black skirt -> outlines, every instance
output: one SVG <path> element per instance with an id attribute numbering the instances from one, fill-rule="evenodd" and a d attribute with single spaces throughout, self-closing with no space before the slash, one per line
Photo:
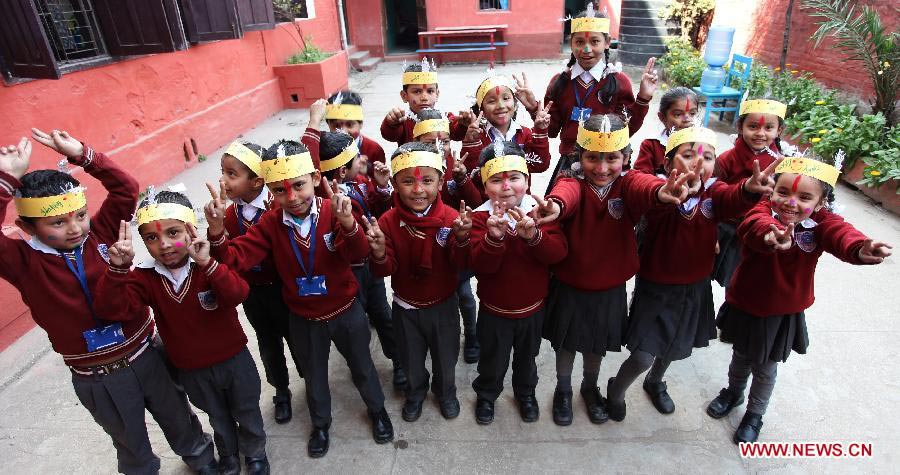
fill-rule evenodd
<path id="1" fill-rule="evenodd" d="M 641 350 L 668 361 L 680 360 L 690 356 L 693 348 L 707 347 L 710 340 L 715 339 L 717 335 L 714 306 L 710 280 L 706 278 L 692 284 L 680 285 L 659 284 L 638 277 L 631 305 L 626 336 L 627 347 L 632 351 Z"/>
<path id="2" fill-rule="evenodd" d="M 758 317 L 734 307 L 726 302 L 720 307 L 716 320 L 717 327 L 721 330 L 720 341 L 733 344 L 734 350 L 755 362 L 761 364 L 767 361 L 785 362 L 792 351 L 805 355 L 809 342 L 804 312 L 763 317 Z"/>
<path id="3" fill-rule="evenodd" d="M 591 353 L 603 355 L 608 351 L 621 351 L 627 314 L 627 300 L 625 284 L 605 291 L 586 291 L 577 289 L 552 278 L 548 297 L 547 310 L 543 331 L 544 338 L 549 340 L 555 350 L 564 349 L 571 352 Z"/>
<path id="4" fill-rule="evenodd" d="M 741 261 L 741 243 L 736 231 L 736 225 L 732 223 L 720 222 L 717 227 L 718 235 L 719 252 L 716 256 L 711 277 L 723 287 L 727 287 L 735 270 Z"/>

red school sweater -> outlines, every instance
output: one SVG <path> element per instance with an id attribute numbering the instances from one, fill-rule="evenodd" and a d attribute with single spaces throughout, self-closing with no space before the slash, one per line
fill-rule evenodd
<path id="1" fill-rule="evenodd" d="M 262 261 L 259 266 L 258 270 L 251 270 L 240 274 L 250 285 L 259 285 L 270 284 L 278 281 L 278 275 L 274 263 L 271 256 Z M 237 237 L 246 233 L 246 231 L 257 223 L 252 223 L 242 216 L 233 202 L 226 210 L 225 214 L 224 225 L 228 236 L 233 237 Z M 270 193 L 269 198 L 266 202 L 266 210 L 277 209 L 278 205 L 274 200 Z"/>
<path id="2" fill-rule="evenodd" d="M 748 146 L 741 136 L 738 136 L 733 148 L 727 150 L 718 156 L 716 160 L 714 175 L 725 183 L 732 184 L 751 177 L 753 173 L 753 161 L 758 160 L 761 171 L 771 164 L 776 158 L 764 150 L 761 152 L 755 152 Z M 780 150 L 774 141 L 769 147 L 769 150 L 780 155 Z"/>
<path id="3" fill-rule="evenodd" d="M 315 260 L 312 275 L 325 275 L 327 295 L 313 296 L 300 296 L 296 278 L 306 275 L 297 261 L 289 239 L 295 239 L 305 266 L 309 263 L 309 254 L 310 237 L 301 238 L 295 230 L 282 222 L 284 210 L 274 209 L 264 214 L 257 225 L 251 228 L 244 236 L 228 239 L 224 236 L 209 236 L 214 258 L 240 272 L 245 272 L 270 255 L 274 260 L 277 271 L 282 281 L 282 292 L 284 300 L 292 313 L 309 320 L 330 320 L 351 307 L 357 293 L 358 286 L 350 267 L 351 262 L 358 262 L 368 255 L 369 247 L 364 233 L 357 224 L 352 231 L 347 233 L 332 214 L 330 200 L 316 198 L 319 213 L 317 219 Z"/>
<path id="4" fill-rule="evenodd" d="M 360 146 L 360 153 L 366 156 L 368 160 L 367 176 L 374 180 L 374 169 L 375 171 L 374 162 L 387 163 L 384 150 L 380 144 L 373 140 L 360 134 L 362 138 Z"/>
<path id="5" fill-rule="evenodd" d="M 654 283 L 674 285 L 691 284 L 709 276 L 713 267 L 717 237 L 717 223 L 743 215 L 755 205 L 760 196 L 743 192 L 744 179 L 740 182 L 729 186 L 717 180 L 695 197 L 698 201 L 691 211 L 685 212 L 682 207 L 670 205 L 652 209 L 645 214 L 647 223 L 640 259 L 639 275 Z"/>
<path id="6" fill-rule="evenodd" d="M 398 125 L 393 125 L 385 118 L 382 123 L 380 129 L 383 138 L 400 146 L 406 143 L 415 141 L 413 132 L 417 121 L 407 117 Z M 467 127 L 462 126 L 459 122 L 459 118 L 448 112 L 447 117 L 449 121 L 450 129 L 450 140 L 460 141 L 465 138 Z"/>
<path id="7" fill-rule="evenodd" d="M 478 280 L 477 291 L 481 304 L 495 315 L 507 318 L 525 318 L 542 309 L 548 291 L 550 266 L 559 262 L 565 257 L 568 250 L 566 240 L 557 221 L 539 226 L 537 235 L 530 242 L 523 239 L 507 226 L 505 237 L 498 242 L 489 236 L 486 223 L 491 214 L 486 211 L 479 211 L 472 214 L 471 248 L 470 267 L 475 273 Z"/>
<path id="8" fill-rule="evenodd" d="M 641 127 L 650 105 L 641 101 L 636 101 L 631 82 L 624 73 L 616 73 L 607 76 L 598 83 L 584 100 L 584 107 L 592 109 L 591 115 L 614 113 L 622 117 L 624 108 L 630 115 L 629 126 L 629 135 L 634 135 Z M 544 104 L 554 101 L 549 111 L 551 118 L 548 132 L 550 137 L 560 137 L 560 154 L 567 154 L 571 152 L 575 144 L 579 122 L 570 119 L 573 108 L 577 105 L 575 94 L 572 84 L 574 80 L 580 98 L 585 96 L 590 85 L 583 82 L 578 78 L 568 80 L 569 70 L 556 75 L 551 79 L 544 97 Z M 618 84 L 618 91 L 609 104 L 600 103 L 599 92 L 606 82 L 614 79 Z M 557 92 L 557 97 L 553 97 L 553 87 L 557 79 L 563 73 L 566 84 Z"/>
<path id="9" fill-rule="evenodd" d="M 838 215 L 824 209 L 814 213 L 810 218 L 818 224 L 810 229 L 799 226 L 795 228 L 792 247 L 785 251 L 774 251 L 764 243 L 763 238 L 769 231 L 770 224 L 774 224 L 783 229 L 784 225 L 772 216 L 772 210 L 770 201 L 762 201 L 749 212 L 738 227 L 738 234 L 743 241 L 742 258 L 726 291 L 726 302 L 759 318 L 802 312 L 814 303 L 814 278 L 816 265 L 822 253 L 827 252 L 848 263 L 862 265 L 858 253 L 867 237 Z"/>
<path id="10" fill-rule="evenodd" d="M 189 265 L 188 276 L 177 293 L 169 280 L 152 268 L 137 268 L 131 271 L 111 265 L 98 284 L 97 312 L 114 320 L 118 316 L 128 316 L 151 307 L 168 355 L 177 368 L 189 370 L 209 367 L 231 358 L 246 346 L 247 339 L 239 322 L 236 307 L 248 297 L 249 286 L 240 275 L 212 259 L 204 269 L 192 261 Z"/>
<path id="11" fill-rule="evenodd" d="M 642 141 L 639 150 L 637 158 L 631 168 L 641 172 L 655 175 L 664 171 L 664 167 L 666 159 L 665 154 L 665 146 L 660 143 L 658 139 L 649 138 Z"/>
<path id="12" fill-rule="evenodd" d="M 0 276 L 18 289 L 25 304 L 30 308 L 33 319 L 47 334 L 54 350 L 62 356 L 68 366 L 87 367 L 119 360 L 137 348 L 154 330 L 153 321 L 146 309 L 141 309 L 134 315 L 119 315 L 116 320 L 131 318 L 122 325 L 126 342 L 120 345 L 89 353 L 82 333 L 97 326 L 77 279 L 60 256 L 35 250 L 25 241 L 0 235 Z M 108 255 L 107 248 L 118 240 L 118 232 L 121 220 L 130 220 L 135 208 L 139 189 L 137 181 L 106 156 L 85 145 L 83 156 L 69 160 L 72 164 L 84 167 L 85 172 L 98 179 L 108 192 L 108 196 L 91 219 L 91 230 L 82 248 L 88 286 L 93 298 L 97 295 L 97 283 L 106 271 Z M 8 174 L 0 172 L 0 223 L 4 220 L 13 193 L 22 183 Z"/>
<path id="13" fill-rule="evenodd" d="M 386 252 L 382 259 L 370 258 L 370 265 L 374 274 L 379 277 L 391 277 L 391 284 L 394 295 L 418 308 L 426 308 L 441 302 L 455 293 L 458 283 L 458 272 L 464 268 L 467 262 L 470 248 L 468 239 L 463 243 L 457 242 L 451 227 L 459 212 L 435 199 L 426 216 L 440 219 L 442 228 L 433 239 L 422 244 L 431 246 L 432 270 L 427 276 L 417 276 L 416 271 L 420 262 L 420 256 L 414 256 L 412 252 L 414 239 L 426 240 L 425 233 L 403 222 L 397 208 L 392 208 L 379 219 L 379 226 L 385 236 Z"/>
<path id="14" fill-rule="evenodd" d="M 634 227 L 642 215 L 655 206 L 660 206 L 656 194 L 665 181 L 654 176 L 633 172 L 623 174 L 603 190 L 598 190 L 584 179 L 560 178 L 547 198 L 556 200 L 562 208 L 559 219 L 568 243 L 569 251 L 567 257 L 552 268 L 556 278 L 568 285 L 586 291 L 603 291 L 622 285 L 638 271 L 639 263 L 634 232 Z"/>
<path id="15" fill-rule="evenodd" d="M 533 130 L 521 125 L 514 137 L 514 141 L 520 145 L 527 154 L 533 154 L 540 161 L 528 163 L 529 173 L 538 173 L 546 171 L 549 167 L 552 158 L 550 154 L 547 130 L 537 129 Z M 493 142 L 484 128 L 482 128 L 479 137 L 472 142 L 463 141 L 460 156 L 468 154 L 463 162 L 469 171 L 479 167 L 480 155 L 485 147 L 490 146 Z"/>

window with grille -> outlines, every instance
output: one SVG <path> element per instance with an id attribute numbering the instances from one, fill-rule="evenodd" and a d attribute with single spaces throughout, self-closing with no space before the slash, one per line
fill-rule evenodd
<path id="1" fill-rule="evenodd" d="M 509 0 L 479 0 L 479 10 L 509 10 Z"/>
<path id="2" fill-rule="evenodd" d="M 105 54 L 91 2 L 87 0 L 37 0 L 35 4 L 42 25 L 54 56 L 60 65 L 64 65 L 98 56 Z"/>

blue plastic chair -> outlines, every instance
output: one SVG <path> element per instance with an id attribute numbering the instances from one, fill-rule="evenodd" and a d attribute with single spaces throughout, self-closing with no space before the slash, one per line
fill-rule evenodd
<path id="1" fill-rule="evenodd" d="M 706 104 L 703 122 L 704 127 L 708 126 L 709 117 L 711 112 L 719 112 L 719 120 L 722 120 L 725 112 L 734 111 L 734 117 L 733 123 L 736 123 L 742 99 L 750 74 L 753 59 L 749 57 L 737 54 L 734 54 L 732 60 L 723 89 L 719 93 L 703 92 L 699 86 L 691 88 L 701 97 L 706 97 Z M 735 78 L 740 79 L 741 89 L 732 88 L 731 85 Z M 729 100 L 735 100 L 735 106 L 727 106 Z M 742 65 L 742 68 L 737 68 L 736 65 Z M 715 105 L 720 102 L 722 105 Z"/>

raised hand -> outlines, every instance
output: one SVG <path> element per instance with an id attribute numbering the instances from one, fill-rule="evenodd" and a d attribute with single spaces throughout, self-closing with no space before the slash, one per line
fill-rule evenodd
<path id="1" fill-rule="evenodd" d="M 381 259 L 385 256 L 386 248 L 385 237 L 378 224 L 378 221 L 373 217 L 369 217 L 363 220 L 366 230 L 366 235 L 371 251 L 373 257 L 377 259 Z"/>
<path id="2" fill-rule="evenodd" d="M 22 136 L 18 145 L 11 145 L 0 147 L 0 171 L 7 173 L 17 179 L 21 178 L 28 170 L 32 148 L 32 144 L 30 140 Z"/>
<path id="3" fill-rule="evenodd" d="M 641 78 L 639 91 L 638 95 L 643 98 L 649 100 L 652 98 L 658 86 L 658 77 L 657 70 L 654 69 L 656 60 L 655 56 L 648 59 L 648 60 Z"/>
<path id="4" fill-rule="evenodd" d="M 185 223 L 188 235 L 187 250 L 190 257 L 201 267 L 206 267 L 209 263 L 211 259 L 210 254 L 210 244 L 206 239 L 198 235 L 197 231 L 193 224 L 189 223 Z"/>
<path id="5" fill-rule="evenodd" d="M 693 176 L 686 184 L 688 188 L 688 196 L 694 195 L 700 191 L 704 183 L 703 158 L 702 156 L 698 156 L 692 168 Z"/>
<path id="6" fill-rule="evenodd" d="M 464 200 L 460 200 L 459 216 L 453 221 L 452 230 L 454 233 L 458 242 L 463 242 L 467 240 L 472 226 L 472 220 L 470 214 L 473 210 L 466 206 Z"/>
<path id="7" fill-rule="evenodd" d="M 135 256 L 132 242 L 130 225 L 126 221 L 122 220 L 119 227 L 118 241 L 108 248 L 109 260 L 111 264 L 117 267 L 130 267 Z"/>
<path id="8" fill-rule="evenodd" d="M 540 196 L 532 194 L 531 196 L 537 201 L 538 205 L 532 211 L 534 218 L 537 218 L 536 225 L 539 225 L 551 222 L 559 218 L 561 211 L 559 204 L 553 200 L 545 200 Z"/>
<path id="9" fill-rule="evenodd" d="M 874 242 L 870 239 L 866 239 L 862 247 L 859 251 L 859 257 L 862 262 L 868 264 L 878 264 L 884 261 L 884 259 L 892 255 L 892 246 L 882 242 Z"/>
<path id="10" fill-rule="evenodd" d="M 505 216 L 505 204 L 498 202 L 493 202 L 493 211 L 485 223 L 490 237 L 496 241 L 498 241 L 504 238 L 508 225 Z"/>
<path id="11" fill-rule="evenodd" d="M 549 101 L 546 106 L 543 105 L 543 101 L 540 101 L 538 105 L 537 111 L 534 120 L 534 128 L 537 129 L 544 130 L 549 128 L 550 124 L 551 117 L 549 111 L 553 104 L 553 101 Z"/>
<path id="12" fill-rule="evenodd" d="M 326 111 L 327 99 L 320 98 L 310 105 L 309 110 L 309 122 L 308 127 L 316 129 L 318 128 L 325 116 Z"/>
<path id="13" fill-rule="evenodd" d="M 452 171 L 453 175 L 453 180 L 457 183 L 464 183 L 468 176 L 467 168 L 463 162 L 469 153 L 464 154 L 462 158 L 458 157 L 458 153 L 455 153 L 455 159 L 454 166 Z"/>
<path id="14" fill-rule="evenodd" d="M 764 243 L 772 247 L 773 250 L 780 251 L 789 250 L 792 245 L 792 238 L 795 224 L 791 223 L 783 230 L 779 229 L 775 224 L 770 224 L 770 232 L 764 236 Z"/>
<path id="15" fill-rule="evenodd" d="M 341 191 L 336 180 L 332 180 L 330 184 L 323 176 L 323 184 L 327 198 L 330 200 L 333 213 L 345 231 L 350 232 L 355 228 L 355 219 L 352 212 L 352 199 Z"/>
<path id="16" fill-rule="evenodd" d="M 523 70 L 520 78 L 514 73 L 511 75 L 516 83 L 514 94 L 516 98 L 520 101 L 527 111 L 532 114 L 539 110 L 540 106 L 528 84 L 527 78 Z"/>
<path id="17" fill-rule="evenodd" d="M 689 187 L 685 184 L 696 176 L 693 171 L 679 175 L 677 170 L 672 170 L 667 179 L 665 184 L 658 190 L 657 197 L 660 202 L 677 205 L 681 204 L 689 195 Z"/>
<path id="18" fill-rule="evenodd" d="M 466 113 L 473 118 L 468 124 L 466 134 L 464 140 L 468 142 L 473 142 L 479 138 L 482 132 L 481 123 L 483 119 L 483 111 L 481 111 L 477 117 L 471 111 Z"/>
<path id="19" fill-rule="evenodd" d="M 515 207 L 508 211 L 510 215 L 516 222 L 516 232 L 519 237 L 527 241 L 531 241 L 537 235 L 538 229 L 535 220 L 519 207 Z"/>
<path id="20" fill-rule="evenodd" d="M 374 174 L 374 179 L 377 185 L 382 188 L 387 187 L 391 176 L 391 172 L 389 166 L 382 162 L 374 162 Z"/>
<path id="21" fill-rule="evenodd" d="M 212 199 L 204 207 L 204 212 L 208 225 L 208 234 L 215 236 L 223 234 L 225 230 L 224 225 L 224 220 L 227 207 L 226 204 L 226 192 L 224 182 L 219 182 L 220 187 L 218 193 L 210 183 L 206 183 L 206 186 Z"/>
<path id="22" fill-rule="evenodd" d="M 83 154 L 84 148 L 81 142 L 71 136 L 65 131 L 53 130 L 48 134 L 36 128 L 32 128 L 32 137 L 40 143 L 69 158 L 75 158 L 79 157 Z"/>
<path id="23" fill-rule="evenodd" d="M 397 126 L 401 124 L 405 118 L 406 114 L 402 109 L 398 107 L 394 107 L 387 113 L 386 118 L 389 124 L 393 126 Z"/>
<path id="24" fill-rule="evenodd" d="M 781 157 L 772 162 L 765 170 L 761 171 L 758 159 L 753 161 L 753 175 L 744 183 L 744 190 L 749 193 L 759 194 L 765 196 L 771 195 L 774 191 L 775 182 L 772 177 L 774 171 L 784 158 Z"/>

